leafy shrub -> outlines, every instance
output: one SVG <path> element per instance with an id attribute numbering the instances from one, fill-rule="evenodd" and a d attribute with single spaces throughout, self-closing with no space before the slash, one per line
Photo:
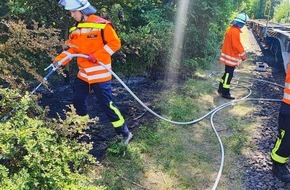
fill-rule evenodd
<path id="1" fill-rule="evenodd" d="M 122 71 L 128 71 L 124 74 L 131 74 L 132 72 L 146 74 L 150 73 L 153 70 L 163 68 L 166 63 L 167 57 L 169 52 L 171 48 L 171 40 L 173 37 L 173 23 L 163 18 L 161 10 L 154 9 L 149 11 L 142 13 L 143 20 L 146 20 L 147 24 L 140 26 L 137 28 L 132 28 L 127 32 L 121 33 L 120 37 L 124 42 L 122 50 L 127 56 L 128 64 L 120 66 L 117 66 L 122 68 Z"/>
<path id="2" fill-rule="evenodd" d="M 69 128 L 78 127 L 81 132 L 87 121 L 75 115 L 73 119 L 70 117 L 60 123 L 55 120 L 50 121 L 44 120 L 45 111 L 38 107 L 30 95 L 27 93 L 23 96 L 16 90 L 1 89 L 0 94 L 2 94 L 1 107 L 1 118 L 3 118 L 3 113 L 6 113 L 13 108 L 13 112 L 8 120 L 2 121 L 0 131 L 0 187 L 6 189 L 104 189 L 104 187 L 95 185 L 94 180 L 98 178 L 91 170 L 97 166 L 97 161 L 87 152 L 91 149 L 91 145 L 84 142 L 79 142 L 71 137 L 77 135 L 77 131 L 68 132 L 63 130 L 52 130 L 55 128 Z"/>
<path id="3" fill-rule="evenodd" d="M 27 82 L 34 78 L 39 81 L 43 81 L 41 74 L 43 73 L 43 69 L 47 67 L 51 62 L 51 57 L 56 54 L 56 47 L 59 47 L 60 43 L 58 35 L 59 30 L 51 28 L 47 28 L 43 25 L 41 26 L 36 22 L 32 25 L 29 26 L 22 21 L 2 21 L 1 23 L 7 31 L 7 32 L 1 34 L 7 38 L 4 43 L 0 44 L 0 78 L 10 84 L 12 87 L 25 89 Z"/>

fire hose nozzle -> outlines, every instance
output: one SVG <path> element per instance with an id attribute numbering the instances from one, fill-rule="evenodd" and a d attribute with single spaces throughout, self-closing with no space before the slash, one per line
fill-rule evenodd
<path id="1" fill-rule="evenodd" d="M 51 68 L 53 71 L 57 70 L 57 68 L 59 67 L 55 66 L 52 62 L 49 66 L 44 69 L 45 71 Z"/>

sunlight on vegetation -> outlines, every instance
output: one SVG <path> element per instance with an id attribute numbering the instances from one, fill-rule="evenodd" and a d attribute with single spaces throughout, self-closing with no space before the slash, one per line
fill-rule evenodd
<path id="1" fill-rule="evenodd" d="M 242 178 L 244 170 L 243 169 L 243 164 L 242 160 L 247 157 L 247 152 L 253 145 L 249 142 L 251 142 L 251 138 L 253 134 L 252 132 L 255 126 L 255 119 L 248 116 L 254 111 L 252 107 L 244 106 L 237 105 L 226 109 L 222 111 L 221 115 L 228 115 L 228 117 L 221 119 L 225 122 L 219 132 L 223 141 L 224 146 L 225 150 L 225 157 L 224 176 L 220 183 L 220 187 L 224 185 L 230 188 L 242 189 Z"/>
<path id="2" fill-rule="evenodd" d="M 144 133 L 141 132 L 137 142 L 130 144 L 130 148 L 126 152 L 120 161 L 116 156 L 108 158 L 109 166 L 113 170 L 120 170 L 127 173 L 122 174 L 127 178 L 125 179 L 121 174 L 117 174 L 122 182 L 122 187 L 126 187 L 126 184 L 135 183 L 142 187 L 146 187 L 150 189 L 162 189 L 171 188 L 175 189 L 192 188 L 206 188 L 211 186 L 210 182 L 208 179 L 213 171 L 213 167 L 211 165 L 214 160 L 215 156 L 210 154 L 218 147 L 212 146 L 203 147 L 208 140 L 203 140 L 211 134 L 207 134 L 208 130 L 204 130 L 205 124 L 199 124 L 196 126 L 174 126 L 170 127 L 168 123 L 160 122 L 157 128 L 148 127 L 144 128 Z M 146 144 L 147 146 L 142 146 L 143 151 L 139 151 L 140 157 L 130 157 L 130 162 L 128 162 L 129 157 L 136 148 L 140 150 L 140 144 Z M 114 187 L 118 187 L 115 182 L 110 181 L 110 184 L 114 185 Z M 116 175 L 112 173 L 104 175 Z M 131 176 L 133 172 L 135 176 Z"/>
<path id="3" fill-rule="evenodd" d="M 255 108 L 251 106 L 252 107 L 241 105 L 237 105 L 229 112 L 233 115 L 239 118 L 243 117 L 247 117 L 251 115 L 255 109 Z"/>
<path id="4" fill-rule="evenodd" d="M 193 125 L 181 126 L 173 125 L 163 121 L 159 121 L 151 126 L 143 126 L 136 141 L 129 145 L 140 149 L 140 157 L 135 157 L 136 160 L 131 162 L 137 161 L 143 172 L 138 174 L 139 178 L 129 178 L 133 181 L 128 182 L 126 179 L 124 183 L 135 183 L 143 187 L 150 187 L 150 189 L 164 189 L 169 188 L 180 189 L 201 189 L 210 188 L 217 176 L 212 174 L 217 172 L 220 161 L 220 153 L 216 138 L 213 133 L 208 121 L 203 121 Z M 197 105 L 191 103 L 200 100 L 200 97 L 211 92 L 211 85 L 206 89 L 203 81 L 190 80 L 184 83 L 183 88 L 179 89 L 179 94 L 172 95 L 172 93 L 162 97 L 161 105 L 162 113 L 167 111 L 169 116 L 184 121 L 199 117 L 201 112 L 205 112 L 204 108 L 201 103 Z M 229 128 L 224 136 L 226 149 L 230 149 L 229 153 L 225 156 L 232 158 L 228 162 L 229 166 L 235 161 L 237 154 L 241 154 L 242 149 L 247 145 L 248 126 L 242 126 L 246 120 L 238 119 L 228 119 L 225 125 Z M 237 106 L 237 108 L 229 108 L 233 110 L 237 109 L 243 112 L 237 112 L 241 115 L 234 117 L 243 117 L 252 111 L 246 106 Z M 194 83 L 194 89 L 199 92 L 192 98 L 187 98 L 183 92 L 191 93 L 184 89 L 192 88 Z M 113 161 L 115 169 L 121 167 L 125 162 L 117 163 Z M 225 168 L 225 177 L 229 171 L 232 174 L 232 168 Z M 222 184 L 226 186 L 232 186 L 225 180 Z M 234 182 L 235 187 L 241 186 L 240 182 Z M 212 104 L 212 98 L 208 97 L 210 104 Z M 130 168 L 127 175 L 131 174 Z M 132 170 L 135 171 L 134 164 Z"/>
<path id="5" fill-rule="evenodd" d="M 183 43 L 184 43 L 185 28 L 187 23 L 187 20 L 188 16 L 187 16 L 189 5 L 189 0 L 185 0 L 183 1 L 179 1 L 177 5 L 176 18 L 174 23 L 175 23 L 174 33 L 173 46 L 172 50 L 170 50 L 170 60 L 166 73 L 166 78 L 171 81 L 172 85 L 173 84 L 177 83 L 177 70 L 179 69 L 181 60 Z"/>

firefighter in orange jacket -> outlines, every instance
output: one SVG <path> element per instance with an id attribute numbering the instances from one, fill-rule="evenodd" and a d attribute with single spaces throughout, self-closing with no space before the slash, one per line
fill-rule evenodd
<path id="1" fill-rule="evenodd" d="M 271 152 L 271 158 L 273 163 L 272 168 L 272 170 L 275 176 L 280 180 L 284 182 L 290 182 L 290 174 L 288 169 L 286 165 L 288 161 L 290 154 L 290 99 L 290 59 L 288 62 L 288 67 L 286 75 L 284 91 L 284 94 L 279 113 L 278 123 L 278 127 L 279 131 L 277 137 L 275 145 Z"/>
<path id="2" fill-rule="evenodd" d="M 66 43 L 70 47 L 55 58 L 55 62 L 59 61 L 63 58 L 70 54 L 84 54 L 88 55 L 88 59 L 80 57 L 77 58 L 77 62 L 79 71 L 73 85 L 74 96 L 72 100 L 78 114 L 82 116 L 88 115 L 87 104 L 87 97 L 92 89 L 95 93 L 102 108 L 111 122 L 117 134 L 122 134 L 126 145 L 132 137 L 132 133 L 128 129 L 127 125 L 121 113 L 112 101 L 111 82 L 112 77 L 111 73 L 98 63 L 103 63 L 109 68 L 111 68 L 111 56 L 121 47 L 121 43 L 111 23 L 108 21 L 98 16 L 94 15 L 96 13 L 96 9 L 86 0 L 60 0 L 59 4 L 67 10 L 69 10 L 72 18 L 76 20 L 76 24 L 71 28 L 69 38 Z M 70 60 L 63 62 L 62 66 L 68 64 Z"/>
<path id="3" fill-rule="evenodd" d="M 241 43 L 240 37 L 241 29 L 246 23 L 248 19 L 248 17 L 245 13 L 241 13 L 237 15 L 237 16 L 232 22 L 230 27 L 226 30 L 223 44 L 219 62 L 225 65 L 225 72 L 223 76 L 220 81 L 218 92 L 223 98 L 230 99 L 235 99 L 230 93 L 230 83 L 233 77 L 233 74 L 236 66 L 238 66 L 240 59 L 243 61 L 246 59 L 246 54 L 243 47 Z"/>

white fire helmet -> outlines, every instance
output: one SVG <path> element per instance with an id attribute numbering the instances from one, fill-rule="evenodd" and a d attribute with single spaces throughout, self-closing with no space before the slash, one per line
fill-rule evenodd
<path id="1" fill-rule="evenodd" d="M 248 15 L 243 12 L 241 13 L 239 13 L 234 20 L 235 21 L 239 22 L 243 24 L 246 24 L 249 19 Z"/>
<path id="2" fill-rule="evenodd" d="M 89 0 L 60 0 L 58 4 L 61 6 L 63 6 L 65 10 L 73 11 L 76 10 L 82 11 L 83 13 L 87 15 L 96 13 L 96 9 L 92 6 L 91 5 L 88 1 Z"/>

